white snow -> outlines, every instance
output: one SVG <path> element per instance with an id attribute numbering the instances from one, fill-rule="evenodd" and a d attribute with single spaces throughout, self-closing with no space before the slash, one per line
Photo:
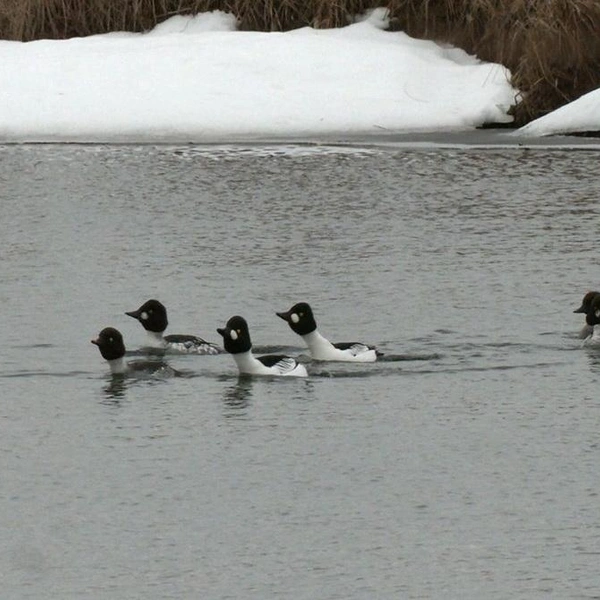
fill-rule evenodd
<path id="1" fill-rule="evenodd" d="M 500 65 L 482 62 L 462 51 L 388 31 L 385 9 L 378 9 L 345 28 L 322 30 L 305 28 L 284 33 L 238 32 L 234 17 L 218 11 L 190 17 L 175 16 L 144 35 L 123 32 L 64 40 L 42 40 L 27 43 L 0 41 L 0 142 L 19 141 L 154 142 L 225 142 L 436 131 L 467 131 L 488 122 L 511 122 L 507 112 L 515 100 L 515 90 L 509 85 L 509 73 Z"/>
<path id="2" fill-rule="evenodd" d="M 546 136 L 551 135 L 600 131 L 600 89 L 592 91 L 544 116 L 533 121 L 515 131 L 513 135 L 518 136 Z"/>

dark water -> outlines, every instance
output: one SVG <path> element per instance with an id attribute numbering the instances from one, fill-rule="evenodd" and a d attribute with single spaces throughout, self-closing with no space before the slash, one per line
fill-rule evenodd
<path id="1" fill-rule="evenodd" d="M 114 599 L 205 598 L 209 599 L 538 598 L 597 598 L 600 594 L 600 353 L 584 349 L 576 336 L 583 319 L 573 313 L 586 289 L 599 288 L 598 231 L 600 185 L 597 150 L 488 148 L 178 147 L 0 146 L 1 241 L 0 456 L 0 547 L 3 599 Z M 274 313 L 300 300 L 311 301 L 325 336 L 376 342 L 385 353 L 411 359 L 366 365 L 311 365 L 308 380 L 239 380 L 231 357 L 172 357 L 171 364 L 189 376 L 113 381 L 91 340 L 107 324 L 120 328 L 131 351 L 144 342 L 141 326 L 123 314 L 154 296 L 169 306 L 171 332 L 195 332 L 218 342 L 215 329 L 236 313 L 247 316 L 255 344 L 301 353 L 300 341 Z"/>

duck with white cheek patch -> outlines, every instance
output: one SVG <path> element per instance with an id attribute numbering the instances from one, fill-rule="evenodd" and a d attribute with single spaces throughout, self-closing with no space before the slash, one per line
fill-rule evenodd
<path id="1" fill-rule="evenodd" d="M 217 332 L 223 337 L 225 350 L 232 355 L 237 365 L 240 374 L 257 375 L 286 376 L 306 377 L 308 374 L 304 365 L 300 364 L 294 358 L 283 355 L 268 355 L 255 357 L 252 353 L 252 345 L 247 322 L 242 316 L 232 316 L 224 328 L 218 328 Z"/>
<path id="2" fill-rule="evenodd" d="M 276 312 L 277 316 L 286 321 L 294 332 L 301 336 L 308 348 L 313 359 L 321 361 L 356 362 L 374 362 L 381 353 L 373 346 L 358 342 L 332 343 L 319 333 L 312 309 L 308 303 L 302 302 L 295 304 L 288 312 Z"/>
<path id="3" fill-rule="evenodd" d="M 122 335 L 119 330 L 111 327 L 107 327 L 102 330 L 96 339 L 92 339 L 91 343 L 97 346 L 103 358 L 107 361 L 112 375 L 136 375 L 140 376 L 151 375 L 172 376 L 178 373 L 164 362 L 160 360 L 150 361 L 135 361 L 127 363 L 125 360 L 126 349 L 124 344 Z"/>
<path id="4" fill-rule="evenodd" d="M 590 329 L 590 335 L 583 341 L 584 345 L 589 347 L 600 348 L 600 293 L 591 302 L 586 315 L 586 323 Z"/>
<path id="5" fill-rule="evenodd" d="M 209 355 L 221 354 L 222 350 L 216 345 L 194 335 L 182 334 L 173 334 L 164 336 L 164 332 L 168 326 L 167 311 L 165 306 L 158 300 L 152 299 L 144 303 L 135 311 L 126 312 L 125 314 L 139 321 L 146 331 L 148 336 L 148 348 L 161 349 L 171 353 Z"/>
<path id="6" fill-rule="evenodd" d="M 587 321 L 587 316 L 590 311 L 592 303 L 596 297 L 600 297 L 600 292 L 594 291 L 588 291 L 584 296 L 582 300 L 581 306 L 573 311 L 575 313 L 581 313 L 586 314 L 586 323 L 580 332 L 578 337 L 581 339 L 585 339 L 590 336 L 593 332 L 593 326 L 590 326 Z"/>

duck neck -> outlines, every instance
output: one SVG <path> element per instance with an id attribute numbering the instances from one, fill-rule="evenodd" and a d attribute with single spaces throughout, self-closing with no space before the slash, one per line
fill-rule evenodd
<path id="1" fill-rule="evenodd" d="M 127 370 L 127 366 L 124 357 L 120 357 L 120 358 L 109 360 L 107 362 L 109 366 L 112 375 L 119 374 L 124 374 Z"/>
<path id="2" fill-rule="evenodd" d="M 319 333 L 318 329 L 316 329 L 310 333 L 303 335 L 302 337 L 310 351 L 313 356 L 318 355 L 320 351 L 326 348 L 333 348 L 333 345 L 323 336 Z"/>
<path id="3" fill-rule="evenodd" d="M 163 336 L 163 332 L 159 332 L 147 331 L 147 346 L 153 348 L 163 348 L 166 346 L 166 342 Z"/>
<path id="4" fill-rule="evenodd" d="M 245 352 L 232 354 L 240 372 L 243 373 L 251 373 L 256 371 L 257 367 L 263 366 L 261 362 L 256 359 L 253 355 L 251 350 Z"/>

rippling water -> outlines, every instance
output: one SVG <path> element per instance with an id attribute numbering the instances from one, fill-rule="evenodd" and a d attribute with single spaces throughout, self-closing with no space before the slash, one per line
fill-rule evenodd
<path id="1" fill-rule="evenodd" d="M 1 552 L 4 598 L 59 598 L 361 599 L 370 598 L 593 598 L 599 594 L 600 517 L 598 508 L 600 395 L 600 352 L 585 350 L 576 336 L 583 320 L 572 312 L 587 289 L 600 288 L 597 247 L 600 186 L 597 151 L 572 149 L 335 147 L 307 146 L 242 147 L 0 146 L 2 304 L 0 364 Z M 353 338 L 378 344 L 389 359 L 372 365 L 312 364 L 308 380 L 238 379 L 231 357 L 172 357 L 169 362 L 186 377 L 112 380 L 91 339 L 107 324 L 121 329 L 132 352 L 145 342 L 141 326 L 123 314 L 154 296 L 169 307 L 170 332 L 194 332 L 218 342 L 217 330 L 233 313 L 247 316 L 256 347 L 303 354 L 301 342 L 274 313 L 302 299 L 312 303 L 323 334 L 343 341 Z"/>

